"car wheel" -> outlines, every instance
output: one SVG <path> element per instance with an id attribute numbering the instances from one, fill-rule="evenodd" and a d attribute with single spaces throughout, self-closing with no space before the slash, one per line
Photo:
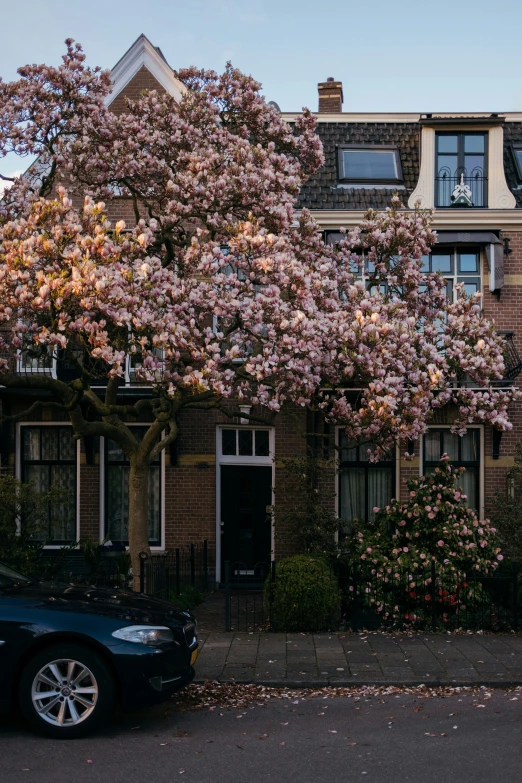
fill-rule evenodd
<path id="1" fill-rule="evenodd" d="M 62 644 L 47 648 L 36 655 L 25 668 L 20 681 L 20 706 L 25 717 L 35 730 L 47 736 L 58 738 L 75 738 L 88 734 L 101 724 L 111 711 L 114 703 L 114 683 L 113 678 L 102 658 L 90 649 L 74 644 Z"/>

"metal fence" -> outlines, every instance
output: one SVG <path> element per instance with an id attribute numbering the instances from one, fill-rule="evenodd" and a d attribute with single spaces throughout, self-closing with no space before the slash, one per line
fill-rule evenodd
<path id="1" fill-rule="evenodd" d="M 270 612 L 263 594 L 263 587 L 270 574 L 275 577 L 275 563 L 262 562 L 258 563 L 252 568 L 241 562 L 232 562 L 226 561 L 224 572 L 225 608 L 225 631 L 233 630 L 245 632 L 266 630 L 270 628 Z"/>
<path id="2" fill-rule="evenodd" d="M 342 597 L 342 615 L 344 625 L 353 629 L 387 627 L 411 627 L 452 630 L 459 628 L 466 630 L 519 630 L 519 608 L 520 572 L 518 562 L 503 564 L 491 574 L 481 574 L 471 569 L 456 571 L 447 566 L 432 562 L 423 568 L 411 569 L 388 568 L 383 575 L 368 567 L 342 562 L 335 566 Z"/>
<path id="3" fill-rule="evenodd" d="M 424 628 L 434 630 L 489 630 L 494 631 L 519 630 L 519 605 L 522 595 L 522 571 L 518 562 L 502 563 L 492 574 L 481 574 L 470 569 L 457 572 L 448 565 L 432 562 L 423 567 L 412 569 L 388 568 L 385 573 L 379 573 L 371 566 L 352 563 L 341 558 L 331 564 L 331 572 L 338 584 L 340 600 L 339 620 L 328 625 L 332 629 Z M 225 631 L 273 631 L 270 602 L 281 568 L 275 563 L 260 563 L 248 570 L 243 564 L 226 562 L 225 567 Z M 297 606 L 296 611 L 303 612 L 304 606 Z M 271 581 L 271 589 L 267 589 L 267 580 Z"/>
<path id="4" fill-rule="evenodd" d="M 101 587 L 113 588 L 118 587 L 127 589 L 132 587 L 132 578 L 129 572 L 131 562 L 125 552 L 105 551 L 100 546 L 100 554 L 95 563 L 87 562 L 83 549 L 57 550 L 43 550 L 38 565 L 38 578 L 47 581 L 62 581 L 75 584 L 86 584 Z"/>
<path id="5" fill-rule="evenodd" d="M 166 600 L 174 600 L 189 588 L 197 590 L 203 593 L 208 591 L 210 585 L 209 562 L 209 550 L 208 543 L 206 539 L 202 544 L 189 544 L 159 555 L 150 555 L 144 551 L 140 553 L 141 568 L 139 577 L 140 583 L 140 592 Z"/>

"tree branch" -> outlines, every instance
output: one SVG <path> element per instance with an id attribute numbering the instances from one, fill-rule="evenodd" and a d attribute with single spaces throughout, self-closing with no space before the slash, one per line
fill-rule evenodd
<path id="1" fill-rule="evenodd" d="M 166 449 L 168 447 L 173 443 L 174 443 L 178 436 L 178 426 L 174 418 L 169 423 L 169 433 L 161 440 L 157 444 L 151 451 L 150 456 L 151 461 L 158 457 L 162 450 Z"/>

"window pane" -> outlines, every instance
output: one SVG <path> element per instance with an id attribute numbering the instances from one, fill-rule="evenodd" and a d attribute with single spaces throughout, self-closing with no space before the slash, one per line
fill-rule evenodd
<path id="1" fill-rule="evenodd" d="M 468 506 L 473 509 L 477 510 L 478 502 L 478 468 L 467 468 L 459 479 L 459 483 L 467 497 Z"/>
<path id="2" fill-rule="evenodd" d="M 360 462 L 368 462 L 369 458 L 368 455 L 368 451 L 371 447 L 371 443 L 364 443 L 360 445 L 358 457 Z"/>
<path id="3" fill-rule="evenodd" d="M 396 160 L 394 151 L 371 150 L 345 150 L 343 153 L 344 171 L 344 177 L 350 179 L 397 179 L 397 171 Z"/>
<path id="4" fill-rule="evenodd" d="M 461 457 L 462 461 L 472 461 L 479 462 L 480 433 L 476 429 L 474 430 L 470 430 L 461 438 Z"/>
<path id="5" fill-rule="evenodd" d="M 515 150 L 519 164 L 522 170 L 522 150 Z"/>
<path id="6" fill-rule="evenodd" d="M 110 465 L 107 470 L 107 535 L 111 541 L 126 542 L 128 534 L 128 512 L 129 500 L 128 496 L 129 480 L 129 466 Z"/>
<path id="7" fill-rule="evenodd" d="M 236 455 L 236 430 L 222 430 L 222 455 Z"/>
<path id="8" fill-rule="evenodd" d="M 238 437 L 239 455 L 244 456 L 251 456 L 253 453 L 253 430 L 243 430 L 239 429 L 238 432 Z"/>
<path id="9" fill-rule="evenodd" d="M 23 437 L 23 460 L 39 461 L 40 457 L 40 430 L 36 428 L 30 428 L 22 427 Z"/>
<path id="10" fill-rule="evenodd" d="M 458 282 L 464 282 L 464 292 L 469 296 L 473 296 L 476 292 L 480 290 L 480 286 L 479 281 L 467 278 L 459 278 Z"/>
<path id="11" fill-rule="evenodd" d="M 49 491 L 50 482 L 49 473 L 49 466 L 45 465 L 28 465 L 24 467 L 23 476 L 24 482 L 33 484 L 34 488 L 37 492 L 45 493 Z"/>
<path id="12" fill-rule="evenodd" d="M 76 443 L 73 438 L 72 427 L 68 427 L 59 429 L 59 452 L 60 460 L 74 460 L 76 453 Z"/>
<path id="13" fill-rule="evenodd" d="M 121 462 L 125 460 L 125 456 L 123 451 L 119 445 L 115 443 L 112 439 L 107 439 L 107 453 L 109 462 Z"/>
<path id="14" fill-rule="evenodd" d="M 151 466 L 149 470 L 149 543 L 157 545 L 161 543 L 161 515 L 160 492 L 160 466 Z"/>
<path id="15" fill-rule="evenodd" d="M 440 177 L 445 174 L 449 177 L 453 177 L 458 166 L 458 157 L 455 155 L 438 155 L 437 166 L 437 170 L 436 175 Z"/>
<path id="16" fill-rule="evenodd" d="M 440 444 L 440 433 L 437 431 L 430 431 L 424 435 L 424 460 L 427 462 L 435 462 L 440 460 L 441 453 Z"/>
<path id="17" fill-rule="evenodd" d="M 56 429 L 51 427 L 47 427 L 41 429 L 41 460 L 52 461 L 58 460 L 58 453 L 59 431 Z"/>
<path id="18" fill-rule="evenodd" d="M 372 522 L 375 518 L 373 511 L 374 507 L 382 508 L 388 504 L 392 497 L 392 486 L 393 472 L 391 468 L 383 468 L 373 467 L 368 470 L 368 519 Z"/>
<path id="19" fill-rule="evenodd" d="M 429 272 L 430 270 L 430 256 L 428 255 L 423 255 L 422 258 L 422 271 L 425 272 Z"/>
<path id="20" fill-rule="evenodd" d="M 269 430 L 255 430 L 255 452 L 256 456 L 269 456 Z"/>
<path id="21" fill-rule="evenodd" d="M 358 461 L 358 451 L 356 446 L 345 445 L 340 447 L 340 458 L 341 462 L 354 462 Z M 348 440 L 344 441 L 348 444 Z"/>
<path id="22" fill-rule="evenodd" d="M 435 272 L 439 271 L 443 273 L 451 273 L 453 270 L 453 254 L 440 254 L 432 254 L 431 263 L 432 261 L 432 271 Z"/>
<path id="23" fill-rule="evenodd" d="M 466 171 L 466 176 L 472 178 L 476 176 L 482 177 L 484 174 L 484 157 L 480 155 L 465 155 L 464 160 L 464 164 Z"/>
<path id="24" fill-rule="evenodd" d="M 451 461 L 458 461 L 458 454 L 459 436 L 453 433 L 449 430 L 444 430 L 442 433 L 442 443 L 443 441 L 442 451 L 447 454 Z"/>
<path id="25" fill-rule="evenodd" d="M 458 271 L 463 272 L 478 273 L 479 269 L 479 257 L 477 253 L 459 253 L 458 258 Z"/>
<path id="26" fill-rule="evenodd" d="M 440 134 L 438 137 L 438 149 L 439 153 L 457 153 L 458 149 L 458 137 L 455 135 L 444 135 Z"/>
<path id="27" fill-rule="evenodd" d="M 340 473 L 340 508 L 339 512 L 341 519 L 351 522 L 355 519 L 365 520 L 366 513 L 365 490 L 365 468 L 351 468 Z"/>
<path id="28" fill-rule="evenodd" d="M 464 138 L 464 149 L 465 153 L 484 153 L 485 139 L 483 135 L 466 135 Z"/>
<path id="29" fill-rule="evenodd" d="M 58 505 L 54 505 L 51 507 L 49 537 L 53 540 L 72 541 L 76 539 L 76 521 L 75 498 L 76 469 L 74 465 L 65 465 L 57 464 L 50 467 L 50 480 L 53 487 L 61 488 L 66 494 L 64 501 Z"/>

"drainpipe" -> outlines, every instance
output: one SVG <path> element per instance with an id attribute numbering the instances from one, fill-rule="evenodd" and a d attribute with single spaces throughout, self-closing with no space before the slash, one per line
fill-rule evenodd
<path id="1" fill-rule="evenodd" d="M 495 245 L 490 243 L 490 267 L 489 274 L 490 272 L 489 282 L 490 292 L 495 292 L 495 282 L 496 284 L 495 275 Z"/>

